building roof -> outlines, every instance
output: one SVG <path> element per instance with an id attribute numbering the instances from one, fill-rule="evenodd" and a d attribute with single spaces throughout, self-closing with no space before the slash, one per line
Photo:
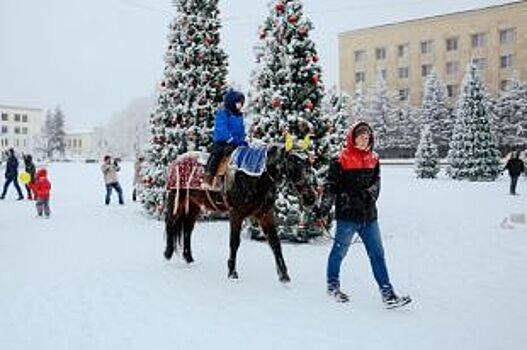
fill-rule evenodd
<path id="1" fill-rule="evenodd" d="M 42 108 L 28 107 L 22 106 L 8 105 L 4 104 L 0 104 L 0 109 L 9 109 L 26 110 L 39 111 L 43 111 L 43 109 Z"/>
<path id="2" fill-rule="evenodd" d="M 339 36 L 342 36 L 352 34 L 358 34 L 360 33 L 383 28 L 388 28 L 392 26 L 396 26 L 413 23 L 428 21 L 432 20 L 436 20 L 440 18 L 458 15 L 463 14 L 467 14 L 474 13 L 482 11 L 518 5 L 523 3 L 526 4 L 527 0 L 519 0 L 501 4 L 488 6 L 471 9 L 462 11 L 454 12 L 431 16 L 426 17 L 422 17 L 406 20 L 377 25 L 369 27 L 359 28 L 339 33 Z"/>

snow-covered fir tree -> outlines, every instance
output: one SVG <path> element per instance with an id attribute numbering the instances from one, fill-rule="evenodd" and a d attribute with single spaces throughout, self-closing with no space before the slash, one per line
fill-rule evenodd
<path id="1" fill-rule="evenodd" d="M 430 179 L 435 178 L 439 172 L 439 156 L 437 147 L 434 142 L 433 134 L 430 126 L 425 124 L 422 128 L 421 138 L 415 156 L 415 172 L 418 178 L 426 178 Z"/>
<path id="2" fill-rule="evenodd" d="M 370 95 L 370 99 L 367 113 L 369 121 L 374 132 L 375 138 L 375 149 L 383 156 L 393 148 L 394 134 L 389 132 L 392 126 L 391 124 L 396 117 L 397 113 L 397 108 L 395 104 L 395 99 L 394 94 L 390 91 L 384 78 L 380 71 L 379 72 L 376 83 Z"/>
<path id="3" fill-rule="evenodd" d="M 43 138 L 41 145 L 41 150 L 45 157 L 50 160 L 60 158 L 64 158 L 66 145 L 65 138 L 65 116 L 59 105 L 52 111 L 48 111 L 46 115 L 42 132 Z"/>
<path id="4" fill-rule="evenodd" d="M 363 83 L 359 83 L 356 88 L 351 98 L 351 122 L 352 124 L 359 120 L 367 120 L 367 100 L 366 91 L 365 87 Z"/>
<path id="5" fill-rule="evenodd" d="M 220 45 L 220 24 L 218 5 L 218 0 L 173 0 L 177 13 L 169 28 L 168 45 L 164 60 L 165 64 L 163 78 L 160 83 L 156 104 L 150 117 L 150 138 L 143 175 L 144 189 L 140 194 L 140 198 L 147 212 L 156 217 L 162 217 L 165 206 L 165 196 L 166 172 L 168 164 L 176 158 L 178 154 L 193 150 L 206 151 L 212 141 L 213 115 L 216 108 L 221 104 L 226 87 L 227 57 Z"/>
<path id="6" fill-rule="evenodd" d="M 462 90 L 457 103 L 456 116 L 450 148 L 447 157 L 449 164 L 446 172 L 454 179 L 467 179 L 473 181 L 484 181 L 495 180 L 500 172 L 499 152 L 495 145 L 489 122 L 490 117 L 486 89 L 477 72 L 477 68 L 473 65 L 468 65 L 467 72 L 462 83 Z"/>
<path id="7" fill-rule="evenodd" d="M 392 121 L 389 124 L 389 128 L 387 131 L 387 137 L 390 143 L 390 156 L 400 158 L 410 158 L 414 156 L 419 140 L 419 124 L 418 112 L 409 104 L 403 103 L 398 106 Z"/>
<path id="8" fill-rule="evenodd" d="M 495 126 L 498 142 L 498 146 L 505 151 L 527 149 L 527 82 L 519 81 L 517 74 L 509 82 L 506 90 L 497 100 L 494 106 L 497 118 L 497 122 Z"/>
<path id="9" fill-rule="evenodd" d="M 322 111 L 321 120 L 326 124 L 327 133 L 320 139 L 320 149 L 322 154 L 326 154 L 331 158 L 337 156 L 345 146 L 347 133 L 352 123 L 350 111 L 350 106 L 351 98 L 344 92 L 338 92 L 336 87 L 332 87 L 326 94 L 322 101 Z M 329 163 L 325 162 L 323 166 L 317 169 L 316 178 L 322 182 L 326 175 L 328 169 Z"/>
<path id="10" fill-rule="evenodd" d="M 314 133 L 312 145 L 310 151 L 318 160 L 316 167 L 321 167 L 327 159 L 326 155 L 321 155 L 319 137 L 326 133 L 326 126 L 320 120 L 320 107 L 323 91 L 319 58 L 314 42 L 309 37 L 314 25 L 304 13 L 302 0 L 277 0 L 269 5 L 270 12 L 259 31 L 259 41 L 255 48 L 257 66 L 251 77 L 250 110 L 254 120 L 250 133 L 252 139 L 267 142 L 284 142 L 286 130 L 295 140 L 302 140 L 307 134 Z M 276 205 L 276 211 L 278 222 L 278 230 L 281 237 L 289 237 L 293 239 L 302 233 L 296 232 L 297 225 L 304 215 L 301 213 L 297 196 L 284 187 L 279 193 Z"/>
<path id="11" fill-rule="evenodd" d="M 428 125 L 431 130 L 434 140 L 434 142 L 438 147 L 441 156 L 447 155 L 448 145 L 451 137 L 452 125 L 451 114 L 447 106 L 446 89 L 443 83 L 435 71 L 432 71 L 427 77 L 424 86 L 424 93 L 421 110 L 421 121 L 423 125 Z"/>

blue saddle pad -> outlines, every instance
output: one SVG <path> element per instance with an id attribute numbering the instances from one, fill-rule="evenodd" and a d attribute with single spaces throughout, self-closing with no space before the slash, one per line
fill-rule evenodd
<path id="1" fill-rule="evenodd" d="M 267 147 L 264 145 L 260 146 L 241 146 L 237 148 L 233 153 L 231 157 L 230 166 L 242 171 L 248 175 L 253 176 L 260 176 L 265 171 L 267 152 Z"/>

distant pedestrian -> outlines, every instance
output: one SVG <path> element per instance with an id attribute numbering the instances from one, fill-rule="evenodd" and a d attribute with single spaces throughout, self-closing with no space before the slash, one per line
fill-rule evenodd
<path id="1" fill-rule="evenodd" d="M 35 176 L 36 168 L 31 155 L 28 154 L 23 157 L 25 166 L 25 171 L 30 175 L 30 179 L 29 183 L 25 184 L 26 189 L 27 193 L 27 199 L 32 200 L 32 194 L 31 185 L 35 180 Z"/>
<path id="2" fill-rule="evenodd" d="M 135 201 L 137 200 L 137 190 L 138 188 L 141 184 L 141 172 L 144 161 L 144 157 L 142 156 L 138 156 L 134 164 L 134 170 L 133 187 L 132 200 Z"/>
<path id="3" fill-rule="evenodd" d="M 11 147 L 7 152 L 7 159 L 5 173 L 5 181 L 2 194 L 0 197 L 0 199 L 4 199 L 8 188 L 11 183 L 13 183 L 18 193 L 18 200 L 23 200 L 24 198 L 20 187 L 17 179 L 18 175 L 18 171 L 19 163 L 17 158 L 16 158 L 14 150 Z"/>
<path id="4" fill-rule="evenodd" d="M 517 195 L 516 190 L 518 179 L 525 170 L 524 163 L 519 157 L 519 152 L 513 151 L 508 161 L 505 166 L 505 168 L 508 172 L 511 179 L 510 188 L 510 195 Z"/>
<path id="5" fill-rule="evenodd" d="M 119 183 L 117 174 L 120 170 L 119 161 L 116 159 L 112 160 L 112 156 L 106 155 L 103 160 L 103 163 L 101 167 L 101 170 L 103 174 L 106 187 L 105 205 L 109 205 L 110 203 L 112 189 L 115 189 L 118 195 L 119 204 L 124 205 L 123 194 L 122 189 Z"/>
<path id="6" fill-rule="evenodd" d="M 47 177 L 47 170 L 41 167 L 36 173 L 34 182 L 30 186 L 34 193 L 34 198 L 36 202 L 37 215 L 40 217 L 44 216 L 46 218 L 50 218 L 50 211 L 49 202 L 50 198 L 51 184 Z"/>

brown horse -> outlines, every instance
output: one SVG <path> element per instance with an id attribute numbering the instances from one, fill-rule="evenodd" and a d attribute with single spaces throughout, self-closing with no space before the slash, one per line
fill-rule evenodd
<path id="1" fill-rule="evenodd" d="M 309 207 L 315 203 L 315 189 L 308 183 L 310 163 L 305 153 L 286 151 L 283 145 L 274 145 L 267 148 L 267 154 L 265 171 L 259 176 L 250 176 L 239 170 L 234 172 L 231 176 L 231 180 L 226 182 L 224 191 L 213 191 L 178 187 L 168 191 L 167 212 L 165 221 L 166 227 L 166 248 L 164 253 L 165 259 L 170 259 L 183 237 L 183 256 L 187 263 L 193 262 L 191 247 L 191 236 L 196 220 L 203 209 L 211 211 L 228 213 L 230 224 L 230 255 L 228 261 L 228 278 L 237 279 L 236 262 L 237 253 L 240 243 L 240 233 L 242 225 L 244 219 L 250 217 L 256 219 L 267 238 L 274 255 L 279 279 L 282 282 L 289 282 L 290 278 L 287 271 L 275 225 L 274 208 L 278 187 L 291 186 L 299 196 L 302 204 Z"/>

